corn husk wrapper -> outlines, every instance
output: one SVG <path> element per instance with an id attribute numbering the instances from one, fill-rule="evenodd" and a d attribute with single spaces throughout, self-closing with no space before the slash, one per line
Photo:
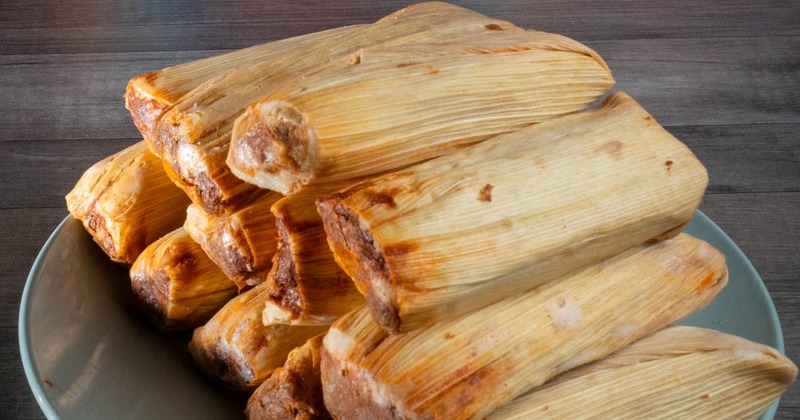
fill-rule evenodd
<path id="1" fill-rule="evenodd" d="M 322 200 L 318 204 L 335 258 L 367 299 L 373 318 L 390 331 L 406 331 L 472 310 L 536 286 L 652 238 L 673 236 L 692 218 L 702 198 L 707 182 L 706 170 L 689 149 L 663 129 L 651 116 L 626 94 L 617 91 L 597 109 L 544 122 L 497 138 L 451 155 L 364 182 Z"/>
<path id="2" fill-rule="evenodd" d="M 350 65 L 340 58 L 354 52 L 361 48 L 379 43 L 401 44 L 454 37 L 469 33 L 518 29 L 510 24 L 492 19 L 465 9 L 443 3 L 425 3 L 401 10 L 371 25 L 356 27 L 330 34 L 315 41 L 291 48 L 260 64 L 231 70 L 199 86 L 162 114 L 152 136 L 148 138 L 150 147 L 158 152 L 172 167 L 181 180 L 178 184 L 195 202 L 202 205 L 209 213 L 220 214 L 258 191 L 254 186 L 244 183 L 233 175 L 225 162 L 227 155 L 234 121 L 250 104 L 271 94 L 286 83 L 327 69 Z"/>
<path id="3" fill-rule="evenodd" d="M 309 340 L 303 345 L 290 352 L 284 365 L 274 370 L 267 380 L 260 385 L 249 399 L 245 413 L 249 420 L 300 420 L 329 419 L 330 417 L 324 405 L 320 377 L 320 351 L 323 335 L 321 334 Z"/>
<path id="4" fill-rule="evenodd" d="M 290 351 L 303 344 L 312 337 L 326 331 L 329 325 L 298 326 L 282 324 L 263 325 L 262 320 L 262 312 L 269 299 L 265 285 L 261 284 L 233 298 L 212 317 L 206 324 L 196 329 L 189 344 L 189 350 L 194 360 L 204 372 L 227 387 L 244 390 L 253 390 L 260 384 L 277 368 L 283 365 Z"/>
<path id="5" fill-rule="evenodd" d="M 144 137 L 153 136 L 153 128 L 159 117 L 182 97 L 200 85 L 238 67 L 248 67 L 272 60 L 295 49 L 308 47 L 328 37 L 336 37 L 342 33 L 346 33 L 361 25 L 353 25 L 299 36 L 257 45 L 239 50 L 186 63 L 139 75 L 131 79 L 127 86 L 125 97 L 125 106 L 130 112 L 134 123 Z M 154 153 L 163 156 L 159 150 L 155 148 Z"/>
<path id="6" fill-rule="evenodd" d="M 236 286 L 206 255 L 198 244 L 192 240 L 183 228 L 178 228 L 147 247 L 131 267 L 130 274 L 133 295 L 148 319 L 161 331 L 174 331 L 191 329 L 201 325 L 209 319 L 236 294 Z"/>
<path id="7" fill-rule="evenodd" d="M 227 163 L 238 177 L 258 186 L 291 195 L 308 185 L 353 179 L 399 168 L 448 153 L 462 147 L 559 115 L 574 112 L 590 104 L 613 86 L 613 80 L 604 62 L 592 50 L 573 40 L 557 35 L 534 31 L 492 31 L 426 43 L 394 46 L 379 45 L 362 49 L 351 59 L 352 65 L 298 80 L 251 107 L 236 121 Z"/>
<path id="8" fill-rule="evenodd" d="M 265 282 L 267 274 L 272 266 L 272 258 L 277 248 L 277 232 L 274 218 L 270 212 L 270 207 L 281 198 L 277 193 L 267 193 L 225 215 L 215 216 L 205 212 L 201 206 L 194 204 L 189 206 L 184 227 L 193 239 L 199 243 L 211 260 L 215 262 L 225 274 L 235 282 L 240 289 Z"/>
<path id="9" fill-rule="evenodd" d="M 641 340 L 608 357 L 565 373 L 489 415 L 488 419 L 579 418 L 606 419 L 633 418 L 664 419 L 688 418 L 697 419 L 755 419 L 765 411 L 788 387 L 796 379 L 797 368 L 791 361 L 773 348 L 731 335 L 694 327 L 670 327 Z"/>
<path id="10" fill-rule="evenodd" d="M 170 182 L 159 159 L 148 151 L 146 143 L 141 141 L 97 163 L 88 169 L 66 197 L 67 206 L 72 216 L 81 221 L 94 240 L 113 261 L 131 264 L 147 246 L 162 236 L 180 226 L 185 216 L 185 210 L 190 202 L 186 196 Z"/>
<path id="11" fill-rule="evenodd" d="M 722 254 L 703 241 L 682 234 L 670 240 L 638 246 L 559 281 L 552 282 L 453 320 L 403 334 L 390 335 L 374 322 L 366 310 L 355 311 L 334 323 L 324 339 L 321 369 L 326 408 L 337 418 L 480 418 L 560 373 L 601 358 L 645 336 L 706 306 L 727 282 L 727 272 Z"/>
<path id="12" fill-rule="evenodd" d="M 298 324 L 330 324 L 339 317 L 365 304 L 363 296 L 359 293 L 350 277 L 338 266 L 328 246 L 321 218 L 315 207 L 315 199 L 334 190 L 336 186 L 327 187 L 308 191 L 285 197 L 274 204 L 271 210 L 274 216 L 279 234 L 279 243 L 267 281 L 268 286 L 274 305 L 267 305 L 263 315 L 265 324 L 276 322 Z"/>

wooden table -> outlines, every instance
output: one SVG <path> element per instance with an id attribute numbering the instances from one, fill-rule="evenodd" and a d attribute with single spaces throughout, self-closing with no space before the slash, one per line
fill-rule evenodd
<path id="1" fill-rule="evenodd" d="M 20 299 L 28 270 L 45 239 L 67 213 L 63 198 L 87 167 L 106 156 L 140 139 L 124 107 L 122 95 L 128 79 L 139 73 L 272 40 L 343 25 L 372 21 L 410 2 L 368 1 L 315 2 L 305 7 L 301 1 L 148 2 L 138 1 L 37 1 L 3 0 L 0 4 L 0 136 L 4 158 L 0 161 L 0 408 L 0 418 L 39 418 L 43 417 L 26 382 L 19 355 L 17 322 Z M 800 238 L 800 3 L 795 1 L 606 1 L 602 2 L 513 0 L 501 2 L 463 1 L 458 3 L 520 26 L 568 35 L 591 46 L 606 59 L 617 80 L 616 89 L 625 90 L 642 103 L 658 120 L 693 149 L 710 170 L 710 185 L 701 209 L 719 224 L 748 255 L 769 289 L 781 319 L 789 357 L 800 362 L 800 259 L 797 254 Z M 796 418 L 800 407 L 800 386 L 795 385 L 783 398 L 778 418 Z"/>

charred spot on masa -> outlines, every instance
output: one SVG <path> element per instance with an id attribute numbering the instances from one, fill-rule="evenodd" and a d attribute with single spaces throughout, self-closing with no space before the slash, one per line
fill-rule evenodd
<path id="1" fill-rule="evenodd" d="M 545 412 L 549 411 L 550 407 L 549 409 L 549 405 L 546 405 L 542 407 L 542 411 Z"/>
<path id="2" fill-rule="evenodd" d="M 623 145 L 619 140 L 613 140 L 601 146 L 598 151 L 604 152 L 610 155 L 612 158 L 617 159 L 621 157 L 621 152 Z"/>
<path id="3" fill-rule="evenodd" d="M 399 256 L 413 252 L 419 249 L 419 244 L 412 242 L 400 242 L 388 245 L 383 247 L 383 255 L 392 257 Z"/>
<path id="4" fill-rule="evenodd" d="M 492 23 L 493 24 L 489 24 L 485 25 L 485 28 L 492 31 L 502 31 L 503 29 L 500 25 Z"/>
<path id="5" fill-rule="evenodd" d="M 474 393 L 466 392 L 462 392 L 457 398 L 455 402 L 459 409 L 457 412 L 465 411 L 466 408 L 473 404 L 475 400 Z"/>
<path id="6" fill-rule="evenodd" d="M 470 375 L 469 379 L 471 385 L 475 386 L 480 384 L 481 380 L 480 376 L 476 373 L 477 374 Z"/>
<path id="7" fill-rule="evenodd" d="M 203 202 L 203 207 L 207 212 L 218 216 L 224 214 L 224 207 L 225 203 L 221 191 L 216 183 L 212 180 L 210 178 L 206 172 L 201 172 L 193 179 L 194 183 L 193 187 L 202 198 Z"/>
<path id="8" fill-rule="evenodd" d="M 439 74 L 440 72 L 440 70 L 433 68 L 429 70 L 429 74 L 434 75 Z"/>
<path id="9" fill-rule="evenodd" d="M 150 84 L 154 83 L 155 81 L 158 77 L 158 72 L 153 71 L 155 72 L 150 72 L 145 74 L 144 77 L 145 81 Z"/>
<path id="10" fill-rule="evenodd" d="M 704 394 L 698 397 L 702 401 L 707 401 L 711 398 L 709 394 Z"/>
<path id="11" fill-rule="evenodd" d="M 365 295 L 370 313 L 377 323 L 386 330 L 391 333 L 396 333 L 400 332 L 401 322 L 398 309 L 390 304 L 383 302 L 370 288 Z"/>
<path id="12" fill-rule="evenodd" d="M 478 196 L 478 200 L 484 202 L 491 202 L 492 200 L 492 190 L 494 186 L 490 184 L 486 184 L 479 192 Z"/>
<path id="13" fill-rule="evenodd" d="M 707 273 L 703 280 L 700 282 L 696 288 L 696 292 L 701 293 L 709 287 L 713 285 L 717 282 L 715 274 L 712 270 L 707 269 Z"/>
<path id="14" fill-rule="evenodd" d="M 195 256 L 190 253 L 180 253 L 177 257 L 175 263 L 176 267 L 180 267 L 181 270 L 189 271 L 194 270 L 197 265 L 197 260 Z"/>
<path id="15" fill-rule="evenodd" d="M 674 163 L 672 160 L 666 160 L 665 164 L 665 168 L 666 168 L 668 174 L 671 175 L 671 169 Z"/>
<path id="16" fill-rule="evenodd" d="M 392 208 L 396 208 L 397 206 L 392 195 L 388 193 L 379 191 L 370 191 L 366 190 L 368 191 L 364 191 L 364 196 L 369 202 L 371 206 L 380 205 L 386 205 Z"/>
<path id="17" fill-rule="evenodd" d="M 455 338 L 455 335 L 451 332 L 446 332 L 444 336 L 445 339 L 448 340 Z"/>
<path id="18" fill-rule="evenodd" d="M 289 236 L 288 232 L 306 232 L 323 226 L 322 222 L 318 220 L 306 220 L 298 221 L 287 213 L 276 216 L 276 225 L 278 228 L 280 234 L 287 237 Z M 284 242 L 288 242 L 288 240 L 284 238 Z"/>
<path id="19" fill-rule="evenodd" d="M 486 369 L 480 369 L 470 375 L 468 379 L 469 379 L 470 384 L 474 386 L 479 385 L 485 379 L 488 377 L 490 372 Z"/>
<path id="20" fill-rule="evenodd" d="M 419 63 L 416 62 L 407 62 L 403 63 L 400 63 L 395 66 L 398 68 L 402 68 L 415 65 Z"/>

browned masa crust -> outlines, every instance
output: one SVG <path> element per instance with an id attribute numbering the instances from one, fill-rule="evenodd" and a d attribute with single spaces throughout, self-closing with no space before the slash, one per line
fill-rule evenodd
<path id="1" fill-rule="evenodd" d="M 266 419 L 282 420 L 311 419 L 327 419 L 331 418 L 323 403 L 322 388 L 320 377 L 320 362 L 319 345 L 322 337 L 318 337 L 313 349 L 307 345 L 295 351 L 302 350 L 298 353 L 293 353 L 284 366 L 275 370 L 272 374 L 256 391 L 247 402 L 246 414 L 248 419 Z"/>
<path id="2" fill-rule="evenodd" d="M 302 311 L 302 299 L 298 292 L 297 272 L 291 248 L 288 242 L 284 238 L 284 230 L 280 229 L 281 233 L 279 247 L 273 259 L 273 264 L 274 268 L 271 272 L 268 280 L 269 284 L 269 294 L 275 303 L 291 312 L 293 317 L 298 317 Z"/>
<path id="3" fill-rule="evenodd" d="M 155 77 L 156 72 L 152 72 L 134 78 L 130 80 L 127 86 L 125 95 L 126 107 L 130 112 L 133 121 L 138 130 L 146 137 L 152 136 L 152 128 L 156 120 L 170 104 L 150 96 L 143 95 L 140 90 L 136 87 L 142 77 L 146 80 Z"/>
<path id="4" fill-rule="evenodd" d="M 379 325 L 391 332 L 398 332 L 401 326 L 401 322 L 395 296 L 390 297 L 391 302 L 380 297 L 374 290 L 373 283 L 384 282 L 387 289 L 391 288 L 391 276 L 382 250 L 377 246 L 371 233 L 359 225 L 359 215 L 341 203 L 337 194 L 317 202 L 317 207 L 323 221 L 329 244 L 336 258 L 337 262 L 345 272 L 353 278 L 357 288 L 366 298 L 371 315 Z"/>
<path id="5" fill-rule="evenodd" d="M 370 391 L 370 384 L 366 383 L 364 377 L 351 370 L 340 361 L 332 357 L 324 347 L 321 350 L 321 376 L 325 405 L 334 418 L 362 420 L 383 419 L 401 419 L 394 406 L 376 404 Z"/>

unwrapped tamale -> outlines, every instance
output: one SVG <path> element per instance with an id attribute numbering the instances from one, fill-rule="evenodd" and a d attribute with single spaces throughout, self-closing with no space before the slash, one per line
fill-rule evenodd
<path id="1" fill-rule="evenodd" d="M 756 418 L 787 389 L 796 378 L 797 368 L 791 361 L 773 348 L 731 335 L 694 327 L 669 327 L 637 342 L 603 359 L 567 372 L 511 402 L 487 417 L 492 420 L 541 418 L 546 419 L 574 419 L 578 418 L 607 419 L 633 418 L 662 419 L 741 419 Z"/>
<path id="2" fill-rule="evenodd" d="M 323 341 L 321 369 L 325 405 L 335 418 L 480 418 L 560 373 L 604 357 L 706 306 L 727 283 L 727 273 L 723 255 L 704 241 L 682 234 L 672 239 L 638 246 L 565 278 L 503 300 L 458 318 L 406 333 L 390 335 L 373 321 L 367 310 L 360 310 L 344 316 L 331 326 Z"/>
<path id="3" fill-rule="evenodd" d="M 141 141 L 95 164 L 86 171 L 73 189 L 66 197 L 67 206 L 73 217 L 81 221 L 94 240 L 113 261 L 131 264 L 148 245 L 181 225 L 185 217 L 186 207 L 191 203 L 185 194 L 172 183 L 167 175 L 160 159 L 149 152 L 146 142 Z"/>
<path id="4" fill-rule="evenodd" d="M 156 327 L 164 331 L 188 330 L 201 325 L 209 319 L 236 294 L 235 284 L 209 259 L 201 248 L 186 232 L 183 228 L 178 228 L 148 246 L 131 267 L 130 274 L 133 295 L 145 314 Z"/>
<path id="5" fill-rule="evenodd" d="M 405 331 L 474 309 L 534 287 L 650 239 L 673 236 L 692 218 L 702 198 L 707 182 L 706 170 L 689 149 L 660 126 L 637 102 L 619 91 L 594 110 L 546 121 L 425 163 L 356 184 L 317 203 L 336 260 L 352 278 L 367 300 L 374 319 L 390 331 Z"/>

